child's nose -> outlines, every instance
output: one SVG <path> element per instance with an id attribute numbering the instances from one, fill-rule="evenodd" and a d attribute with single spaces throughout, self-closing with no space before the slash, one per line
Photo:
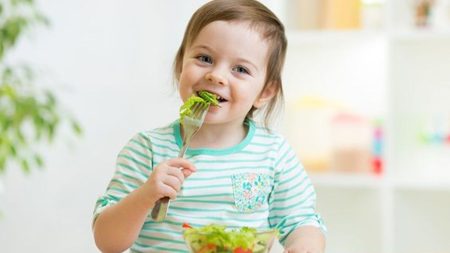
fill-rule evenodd
<path id="1" fill-rule="evenodd" d="M 226 84 L 226 79 L 223 74 L 222 74 L 217 70 L 212 70 L 205 75 L 205 79 L 210 82 L 215 84 L 224 85 Z"/>

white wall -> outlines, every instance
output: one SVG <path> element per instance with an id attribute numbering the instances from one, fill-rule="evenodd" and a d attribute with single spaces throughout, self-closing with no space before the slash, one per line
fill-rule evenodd
<path id="1" fill-rule="evenodd" d="M 187 21 L 193 11 L 206 0 L 188 1 L 179 0 L 163 1 L 136 0 L 132 1 L 100 0 L 40 0 L 40 8 L 50 19 L 52 24 L 49 29 L 38 28 L 21 43 L 9 60 L 13 62 L 29 62 L 35 66 L 43 83 L 59 95 L 64 108 L 79 119 L 85 131 L 84 136 L 78 139 L 63 133 L 57 144 L 41 148 L 48 162 L 45 170 L 34 171 L 26 177 L 15 167 L 9 167 L 6 176 L 2 178 L 4 191 L 0 196 L 0 203 L 4 217 L 0 219 L 0 252 L 98 252 L 94 244 L 90 224 L 95 200 L 104 190 L 113 172 L 115 158 L 122 145 L 136 132 L 169 123 L 176 118 L 180 102 L 172 89 L 171 64 Z"/>

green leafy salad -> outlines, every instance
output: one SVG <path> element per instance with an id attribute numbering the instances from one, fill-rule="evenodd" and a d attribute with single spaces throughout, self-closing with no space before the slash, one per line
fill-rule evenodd
<path id="1" fill-rule="evenodd" d="M 184 237 L 192 252 L 197 253 L 264 253 L 268 251 L 273 240 L 278 234 L 278 230 L 271 230 L 263 232 L 258 232 L 255 228 L 243 227 L 239 229 L 226 229 L 225 226 L 213 224 L 198 228 L 193 228 L 186 223 L 182 226 L 185 228 Z"/>
<path id="2" fill-rule="evenodd" d="M 180 107 L 180 119 L 182 123 L 185 116 L 191 116 L 192 114 L 192 109 L 194 105 L 194 104 L 199 103 L 211 105 L 220 107 L 219 102 L 216 95 L 211 93 L 203 90 L 198 92 L 198 95 L 194 94 Z"/>

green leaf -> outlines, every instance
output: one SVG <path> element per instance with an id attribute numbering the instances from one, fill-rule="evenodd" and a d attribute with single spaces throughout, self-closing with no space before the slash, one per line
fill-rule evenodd
<path id="1" fill-rule="evenodd" d="M 42 167 L 44 166 L 44 162 L 41 156 L 37 154 L 34 155 L 34 160 L 36 164 L 38 167 Z"/>
<path id="2" fill-rule="evenodd" d="M 22 159 L 20 162 L 20 163 L 22 170 L 25 174 L 29 174 L 30 172 L 30 168 L 29 161 L 26 159 Z"/>
<path id="3" fill-rule="evenodd" d="M 73 120 L 71 120 L 71 123 L 72 129 L 75 133 L 77 136 L 81 136 L 83 133 L 82 127 L 81 126 L 77 121 Z"/>

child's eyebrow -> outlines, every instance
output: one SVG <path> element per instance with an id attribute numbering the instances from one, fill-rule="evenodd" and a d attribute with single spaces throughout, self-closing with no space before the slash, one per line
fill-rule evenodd
<path id="1" fill-rule="evenodd" d="M 213 51 L 214 53 L 214 50 L 209 47 L 205 45 L 196 45 L 191 48 L 193 49 L 204 49 L 209 51 Z"/>

